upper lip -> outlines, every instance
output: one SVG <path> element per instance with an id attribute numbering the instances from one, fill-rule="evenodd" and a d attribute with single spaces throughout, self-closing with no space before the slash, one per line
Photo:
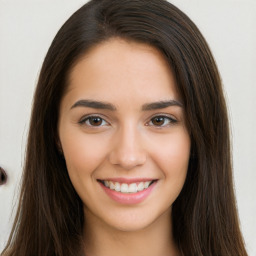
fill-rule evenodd
<path id="1" fill-rule="evenodd" d="M 153 181 L 158 179 L 150 178 L 129 178 L 119 177 L 117 178 L 110 178 L 98 179 L 98 181 L 109 181 L 123 183 L 129 184 L 134 183 L 140 182 Z"/>

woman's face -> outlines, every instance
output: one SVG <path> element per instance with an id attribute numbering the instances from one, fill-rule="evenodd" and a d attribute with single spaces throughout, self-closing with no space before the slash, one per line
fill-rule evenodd
<path id="1" fill-rule="evenodd" d="M 184 113 L 181 100 L 176 90 L 176 83 L 173 75 L 166 61 L 156 49 L 148 45 L 125 41 L 120 39 L 112 39 L 95 47 L 78 62 L 70 73 L 69 86 L 61 102 L 59 124 L 59 136 L 71 182 L 83 202 L 85 217 L 112 228 L 129 231 L 142 229 L 164 218 L 170 220 L 171 206 L 181 191 L 186 177 L 190 152 L 190 137 L 185 126 Z"/>

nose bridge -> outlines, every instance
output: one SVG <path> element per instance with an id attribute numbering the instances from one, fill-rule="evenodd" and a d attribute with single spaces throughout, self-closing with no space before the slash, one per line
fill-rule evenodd
<path id="1" fill-rule="evenodd" d="M 110 154 L 110 162 L 121 167 L 125 169 L 131 169 L 134 167 L 145 164 L 146 158 L 146 153 L 143 147 L 142 137 L 139 130 L 135 125 L 131 124 L 127 124 L 122 127 L 116 132 L 112 150 Z"/>

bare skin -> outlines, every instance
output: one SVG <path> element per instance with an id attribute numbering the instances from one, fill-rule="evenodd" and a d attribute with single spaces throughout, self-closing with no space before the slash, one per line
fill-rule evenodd
<path id="1" fill-rule="evenodd" d="M 179 256 L 179 250 L 173 242 L 172 233 L 170 228 L 171 224 L 169 216 L 170 216 L 170 212 L 165 212 L 163 218 L 158 219 L 156 222 L 142 230 L 132 232 L 120 231 L 115 231 L 115 232 L 103 223 L 94 223 L 98 221 L 92 216 L 88 220 L 88 224 L 86 228 L 85 239 L 87 245 L 85 249 L 86 256 L 99 256 L 103 255 L 107 256 L 116 255 L 128 256 L 132 255 L 137 256 L 141 256 L 145 255 L 152 256 L 160 255 L 167 256 Z M 164 230 L 163 231 L 162 227 L 165 226 L 169 228 Z M 96 246 L 99 242 L 100 246 Z"/>
<path id="2" fill-rule="evenodd" d="M 60 109 L 59 132 L 60 144 L 63 151 L 71 181 L 84 205 L 85 223 L 84 231 L 85 251 L 86 256 L 179 256 L 180 254 L 173 240 L 171 217 L 172 205 L 178 196 L 185 182 L 190 153 L 190 138 L 185 123 L 182 102 L 177 92 L 175 79 L 167 63 L 161 54 L 154 48 L 148 45 L 130 42 L 115 38 L 96 46 L 80 60 L 72 70 L 68 89 L 62 100 Z M 136 191 L 124 191 L 125 186 L 131 188 L 132 183 Z M 139 191 L 140 183 L 146 185 Z M 142 195 L 141 200 L 138 195 Z"/>

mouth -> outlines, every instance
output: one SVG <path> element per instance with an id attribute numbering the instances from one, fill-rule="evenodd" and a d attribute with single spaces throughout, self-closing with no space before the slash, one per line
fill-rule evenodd
<path id="1" fill-rule="evenodd" d="M 125 194 L 128 194 L 135 193 L 143 191 L 147 189 L 158 180 L 152 180 L 136 182 L 130 183 L 120 182 L 108 180 L 96 180 L 99 182 L 105 187 L 110 189 L 111 190 Z"/>

